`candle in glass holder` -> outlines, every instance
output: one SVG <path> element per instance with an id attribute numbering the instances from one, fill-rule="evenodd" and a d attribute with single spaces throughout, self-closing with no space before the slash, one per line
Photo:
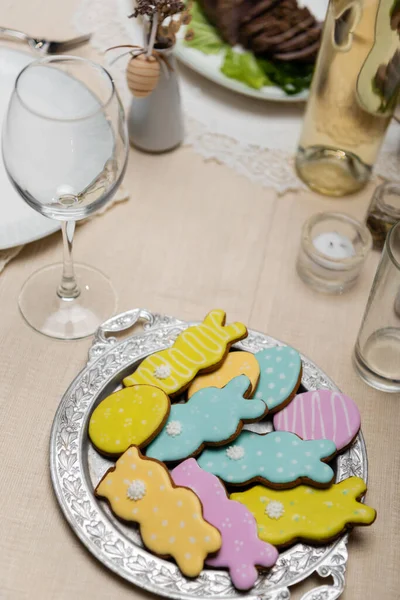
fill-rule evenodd
<path id="1" fill-rule="evenodd" d="M 359 275 L 365 259 L 371 248 L 372 242 L 371 235 L 366 226 L 348 215 L 337 213 L 320 213 L 307 220 L 303 227 L 300 248 L 297 263 L 297 272 L 303 281 L 318 291 L 336 294 L 340 294 L 354 285 Z"/>

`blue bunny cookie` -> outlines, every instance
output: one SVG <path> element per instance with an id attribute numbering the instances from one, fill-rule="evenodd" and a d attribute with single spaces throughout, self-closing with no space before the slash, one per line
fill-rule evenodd
<path id="1" fill-rule="evenodd" d="M 302 371 L 302 364 L 300 356 L 298 352 L 289 346 L 275 346 L 277 347 L 268 348 L 261 350 L 254 355 L 258 362 L 260 367 L 260 379 L 255 394 L 255 398 L 263 400 L 267 405 L 270 413 L 274 413 L 280 410 L 290 402 L 296 393 L 301 383 Z"/>
<path id="2" fill-rule="evenodd" d="M 247 431 L 243 431 L 232 445 L 206 449 L 197 460 L 201 468 L 219 477 L 228 483 L 233 485 L 246 484 L 254 481 L 278 488 L 290 488 L 304 482 L 319 487 L 327 487 L 332 483 L 334 476 L 334 470 L 323 461 L 329 461 L 336 452 L 335 443 L 326 439 L 308 441 L 304 441 L 294 434 L 283 432 L 273 432 L 262 435 Z"/>
<path id="3" fill-rule="evenodd" d="M 244 422 L 254 422 L 265 416 L 268 411 L 265 403 L 260 400 L 244 398 L 249 389 L 251 383 L 248 377 L 243 374 L 231 380 L 226 386 L 220 389 L 213 387 L 201 389 L 192 396 L 187 403 L 173 405 L 164 428 L 147 448 L 146 456 L 167 462 L 180 460 L 198 455 L 206 444 L 223 444 L 235 438 L 240 432 Z"/>

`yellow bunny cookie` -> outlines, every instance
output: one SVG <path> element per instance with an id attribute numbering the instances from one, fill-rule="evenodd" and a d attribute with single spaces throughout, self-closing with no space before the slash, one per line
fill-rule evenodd
<path id="1" fill-rule="evenodd" d="M 366 491 L 366 484 L 361 478 L 351 477 L 326 489 L 317 489 L 304 485 L 288 490 L 273 490 L 263 486 L 256 486 L 244 492 L 231 494 L 230 499 L 238 501 L 245 505 L 252 513 L 257 520 L 259 537 L 263 540 L 277 546 L 287 545 L 298 539 L 306 542 L 311 541 L 325 543 L 336 538 L 340 534 L 350 525 L 369 525 L 373 523 L 376 517 L 376 510 L 358 501 Z"/>

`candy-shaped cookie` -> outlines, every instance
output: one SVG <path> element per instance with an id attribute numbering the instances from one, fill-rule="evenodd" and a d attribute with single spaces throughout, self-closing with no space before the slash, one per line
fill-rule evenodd
<path id="1" fill-rule="evenodd" d="M 262 435 L 248 431 L 242 431 L 232 445 L 205 449 L 198 460 L 200 467 L 213 474 L 230 484 L 235 485 L 255 482 L 264 483 L 272 487 L 287 488 L 293 487 L 303 482 L 321 487 L 329 485 L 333 481 L 334 471 L 324 461 L 330 460 L 336 452 L 335 444 L 329 440 L 304 441 L 294 434 L 285 432 L 273 432 Z"/>
<path id="2" fill-rule="evenodd" d="M 153 386 L 145 385 L 136 385 L 116 392 L 107 397 L 96 407 L 91 416 L 89 424 L 89 436 L 93 444 L 101 453 L 112 456 L 120 455 L 132 444 L 142 447 L 149 443 L 157 434 L 167 419 L 170 409 L 170 402 L 168 396 L 161 390 Z"/>
<path id="3" fill-rule="evenodd" d="M 95 490 L 96 495 L 107 499 L 115 515 L 123 520 L 138 523 L 140 527 L 140 533 L 144 543 L 148 549 L 160 556 L 170 556 L 174 558 L 183 574 L 189 577 L 196 577 L 201 572 L 206 556 L 219 550 L 222 542 L 220 533 L 216 528 L 204 520 L 200 500 L 190 489 L 175 486 L 165 466 L 157 461 L 143 457 L 136 447 L 132 446 L 118 460 L 115 466 L 108 471 Z"/>
<path id="4" fill-rule="evenodd" d="M 349 527 L 355 525 L 369 525 L 373 523 L 376 517 L 376 510 L 358 501 L 366 492 L 366 484 L 361 478 L 351 477 L 322 490 L 303 485 L 290 490 L 273 490 L 263 486 L 256 486 L 244 492 L 231 494 L 231 498 L 244 504 L 256 518 L 260 538 L 276 546 L 284 546 L 299 540 L 306 542 L 326 543 L 335 539 Z"/>
<path id="5" fill-rule="evenodd" d="M 249 392 L 250 397 L 256 388 L 258 383 L 260 370 L 258 362 L 253 353 L 241 351 L 234 352 L 229 352 L 224 361 L 219 368 L 211 373 L 202 374 L 197 376 L 190 385 L 188 389 L 188 398 L 201 389 L 212 387 L 222 388 L 235 377 L 242 374 L 247 376 L 251 382 L 251 386 Z"/>
<path id="6" fill-rule="evenodd" d="M 194 491 L 202 503 L 204 518 L 221 532 L 222 540 L 222 545 L 217 555 L 206 560 L 206 564 L 215 567 L 228 568 L 231 579 L 236 588 L 242 590 L 249 590 L 255 583 L 258 576 L 256 566 L 265 567 L 273 567 L 278 557 L 278 552 L 274 546 L 260 540 L 257 533 L 257 525 L 253 516 L 241 503 L 230 500 L 227 496 L 225 488 L 218 478 L 200 468 L 194 458 L 185 461 L 171 471 L 171 476 L 176 485 L 188 487 Z"/>
<path id="7" fill-rule="evenodd" d="M 300 356 L 298 352 L 289 346 L 277 346 L 259 351 L 255 355 L 260 367 L 260 377 L 256 392 L 255 397 L 263 400 L 267 405 L 270 412 L 274 413 L 290 402 L 293 397 L 300 386 L 302 373 L 302 364 Z"/>
<path id="8" fill-rule="evenodd" d="M 221 310 L 214 310 L 209 313 L 201 324 L 192 326 L 179 334 L 171 348 L 156 353 L 144 359 L 134 373 L 123 380 L 125 387 L 137 384 L 146 384 L 155 385 L 171 396 L 175 395 L 184 390 L 199 372 L 217 368 L 227 354 L 231 345 L 247 336 L 247 328 L 241 323 L 236 323 L 225 325 L 225 312 Z"/>
<path id="9" fill-rule="evenodd" d="M 206 388 L 197 392 L 186 403 L 173 405 L 168 419 L 164 427 L 147 449 L 146 455 L 165 462 L 181 460 L 199 454 L 205 444 L 222 444 L 232 439 L 240 433 L 244 422 L 257 421 L 267 413 L 267 406 L 260 400 L 251 400 L 244 397 L 250 386 L 250 380 L 244 375 L 239 375 L 223 388 Z"/>
<path id="10" fill-rule="evenodd" d="M 332 390 L 319 390 L 298 394 L 290 404 L 279 413 L 274 416 L 273 422 L 275 430 L 282 431 L 291 431 L 303 439 L 309 440 L 325 438 L 334 441 L 338 451 L 348 447 L 357 435 L 361 425 L 361 418 L 358 408 L 352 399 L 345 395 Z"/>

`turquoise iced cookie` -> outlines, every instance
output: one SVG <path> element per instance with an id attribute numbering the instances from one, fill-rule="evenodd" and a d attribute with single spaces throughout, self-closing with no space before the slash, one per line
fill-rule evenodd
<path id="1" fill-rule="evenodd" d="M 302 364 L 300 356 L 298 352 L 289 346 L 280 346 L 278 347 L 268 348 L 254 354 L 260 366 L 260 377 L 258 385 L 256 389 L 255 398 L 261 399 L 267 404 L 269 411 L 275 412 L 295 394 L 301 382 Z"/>
<path id="2" fill-rule="evenodd" d="M 263 401 L 255 399 L 247 399 L 243 397 L 251 384 L 247 376 L 241 375 L 231 380 L 225 387 L 220 389 L 213 387 L 203 389 L 195 393 L 187 403 L 173 405 L 166 424 L 154 441 L 147 447 L 146 455 L 161 461 L 175 461 L 199 454 L 206 443 L 223 443 L 237 436 L 241 430 L 244 422 L 251 422 L 261 419 L 267 412 L 267 407 Z"/>
<path id="3" fill-rule="evenodd" d="M 228 483 L 235 484 L 244 484 L 256 480 L 262 483 L 276 485 L 280 487 L 293 487 L 303 480 L 310 484 L 315 483 L 320 487 L 329 485 L 334 477 L 334 472 L 324 461 L 329 460 L 336 452 L 335 443 L 329 440 L 322 440 L 303 441 L 295 434 L 284 432 L 273 432 L 262 435 L 243 430 L 233 444 L 227 446 L 206 449 L 197 460 L 201 468 L 219 477 Z"/>

